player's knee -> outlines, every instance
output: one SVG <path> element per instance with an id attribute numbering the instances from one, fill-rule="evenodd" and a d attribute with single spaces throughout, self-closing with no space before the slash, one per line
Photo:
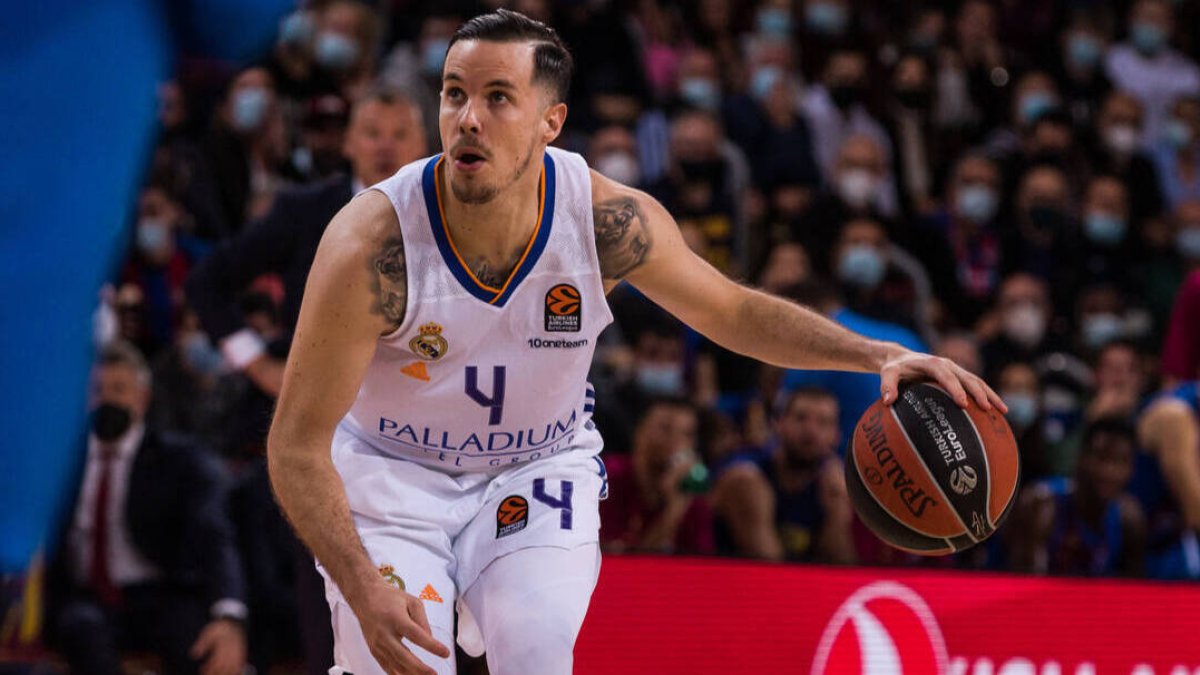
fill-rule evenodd
<path id="1" fill-rule="evenodd" d="M 574 617 L 554 610 L 553 605 L 541 605 L 531 602 L 527 608 L 515 610 L 509 620 L 502 622 L 487 637 L 487 649 L 495 657 L 488 660 L 492 675 L 553 675 L 571 672 L 574 645 L 580 626 Z"/>

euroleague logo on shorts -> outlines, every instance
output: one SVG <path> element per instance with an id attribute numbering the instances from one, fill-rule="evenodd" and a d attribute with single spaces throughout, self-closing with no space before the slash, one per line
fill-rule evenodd
<path id="1" fill-rule="evenodd" d="M 497 522 L 497 539 L 523 530 L 527 526 L 529 507 L 528 501 L 520 495 L 511 495 L 502 500 L 497 510 L 496 518 Z"/>
<path id="2" fill-rule="evenodd" d="M 550 332 L 579 332 L 581 328 L 581 296 L 577 288 L 569 284 L 564 283 L 553 286 L 545 295 L 545 331 Z"/>
<path id="3" fill-rule="evenodd" d="M 896 582 L 880 581 L 859 588 L 838 608 L 824 630 L 816 651 L 811 671 L 811 675 L 832 675 L 846 673 L 887 673 L 893 675 L 948 673 L 948 656 L 944 639 L 932 611 L 915 591 Z"/>

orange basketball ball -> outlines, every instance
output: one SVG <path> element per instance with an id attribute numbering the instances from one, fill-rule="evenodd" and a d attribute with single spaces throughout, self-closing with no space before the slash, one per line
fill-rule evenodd
<path id="1" fill-rule="evenodd" d="M 892 407 L 877 401 L 860 417 L 847 452 L 845 471 L 848 491 L 858 516 L 879 537 L 894 547 L 924 555 L 941 555 L 969 548 L 991 536 L 1012 507 L 1019 480 L 1019 456 L 1011 429 L 999 409 L 984 411 L 973 402 L 961 409 L 945 391 L 932 383 L 904 385 Z"/>

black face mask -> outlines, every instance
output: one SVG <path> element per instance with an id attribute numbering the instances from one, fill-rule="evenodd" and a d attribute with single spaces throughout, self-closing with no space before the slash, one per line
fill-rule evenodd
<path id="1" fill-rule="evenodd" d="M 836 85 L 829 88 L 829 93 L 831 98 L 834 103 L 840 110 L 844 111 L 861 100 L 863 91 L 861 87 L 854 85 Z"/>
<path id="2" fill-rule="evenodd" d="M 132 411 L 125 407 L 105 402 L 93 411 L 91 417 L 91 429 L 98 439 L 104 442 L 111 442 L 119 438 L 127 432 L 132 423 Z"/>
<path id="3" fill-rule="evenodd" d="M 1035 228 L 1044 232 L 1051 233 L 1061 232 L 1067 229 L 1069 223 L 1069 219 L 1067 215 L 1061 211 L 1053 207 L 1043 206 L 1033 206 L 1028 212 L 1028 219 L 1030 224 Z"/>
<path id="4" fill-rule="evenodd" d="M 896 97 L 899 104 L 906 108 L 914 110 L 923 110 L 929 107 L 931 100 L 931 93 L 928 89 L 915 88 L 913 89 L 904 89 L 896 91 Z"/>

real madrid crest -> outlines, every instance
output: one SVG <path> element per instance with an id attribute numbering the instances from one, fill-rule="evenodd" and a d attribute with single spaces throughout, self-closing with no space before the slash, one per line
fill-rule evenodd
<path id="1" fill-rule="evenodd" d="M 448 348 L 447 340 L 442 335 L 443 327 L 437 323 L 431 322 L 420 326 L 418 330 L 419 334 L 410 340 L 409 347 L 417 356 L 429 360 L 437 360 L 444 356 Z"/>

